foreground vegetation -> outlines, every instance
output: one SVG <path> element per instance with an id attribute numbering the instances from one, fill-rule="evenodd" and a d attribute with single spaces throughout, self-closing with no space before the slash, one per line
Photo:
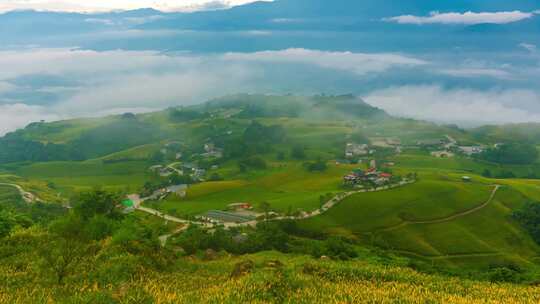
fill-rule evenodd
<path id="1" fill-rule="evenodd" d="M 472 281 L 433 275 L 422 274 L 408 268 L 369 261 L 338 262 L 315 260 L 309 257 L 285 255 L 271 252 L 239 257 L 221 255 L 210 261 L 195 257 L 178 259 L 165 271 L 134 265 L 129 277 L 105 280 L 92 278 L 98 272 L 110 272 L 109 277 L 119 273 L 129 256 L 110 261 L 112 268 L 106 269 L 106 263 L 95 268 L 103 268 L 85 275 L 81 275 L 64 285 L 56 285 L 33 278 L 26 268 L 22 270 L 4 266 L 1 270 L 0 302 L 5 303 L 173 303 L 339 303 L 347 302 L 362 303 L 536 303 L 540 300 L 540 291 L 537 287 Z"/>

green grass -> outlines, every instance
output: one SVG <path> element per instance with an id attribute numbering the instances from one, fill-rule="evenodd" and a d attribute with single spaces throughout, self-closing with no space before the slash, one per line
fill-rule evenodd
<path id="1" fill-rule="evenodd" d="M 474 160 L 470 158 L 459 156 L 444 159 L 442 158 L 437 158 L 427 154 L 427 152 L 417 151 L 410 152 L 394 157 L 394 161 L 398 162 L 401 167 L 420 170 L 431 170 L 435 171 L 442 170 L 448 170 L 481 175 L 486 169 L 490 170 L 493 175 L 499 174 L 503 171 L 511 171 L 517 176 L 526 176 L 532 172 L 540 172 L 540 164 L 524 165 L 503 165 L 480 161 Z"/>
<path id="2" fill-rule="evenodd" d="M 342 176 L 352 168 L 331 166 L 325 173 L 313 173 L 306 171 L 299 163 L 284 163 L 276 167 L 260 172 L 254 172 L 240 180 L 217 182 L 208 182 L 192 186 L 188 191 L 185 199 L 170 197 L 164 201 L 152 205 L 164 210 L 175 210 L 179 213 L 193 215 L 200 214 L 213 209 L 225 209 L 229 204 L 239 202 L 249 202 L 256 206 L 265 201 L 269 202 L 272 208 L 285 213 L 290 207 L 294 210 L 298 209 L 307 210 L 314 210 L 320 207 L 319 196 L 328 193 L 340 192 L 341 180 Z"/>
<path id="3" fill-rule="evenodd" d="M 60 191 L 70 193 L 89 190 L 95 187 L 101 187 L 113 191 L 129 189 L 136 192 L 147 181 L 155 178 L 148 170 L 148 163 L 141 161 L 130 161 L 106 164 L 99 160 L 93 160 L 81 162 L 58 162 L 36 163 L 20 167 L 16 170 L 16 174 L 26 178 L 41 180 L 54 183 Z"/>
<path id="4" fill-rule="evenodd" d="M 512 210 L 505 205 L 509 204 L 519 204 L 519 201 L 508 202 L 520 196 L 511 192 L 515 191 L 508 188 L 501 190 L 501 195 L 497 196 L 493 204 L 472 215 L 444 223 L 424 225 L 411 225 L 392 231 L 378 233 L 376 242 L 384 246 L 390 246 L 394 249 L 414 252 L 429 256 L 450 255 L 470 255 L 486 253 L 499 253 L 510 261 L 521 264 L 528 263 L 538 255 L 539 248 L 516 223 L 508 219 Z M 452 262 L 465 264 L 468 258 L 463 256 Z M 486 258 L 484 263 L 476 264 L 477 266 L 491 262 Z"/>
<path id="5" fill-rule="evenodd" d="M 148 160 L 154 153 L 160 150 L 161 146 L 160 144 L 147 144 L 122 151 L 108 155 L 104 157 L 100 158 L 101 159 L 107 161 L 135 160 L 139 160 L 144 161 Z"/>
<path id="6" fill-rule="evenodd" d="M 6 186 L 0 185 L 0 210 L 2 207 L 2 205 L 7 203 L 22 202 L 22 199 L 18 190 L 13 187 Z"/>
<path id="7" fill-rule="evenodd" d="M 417 183 L 403 187 L 387 191 L 356 194 L 346 199 L 322 216 L 308 220 L 301 224 L 308 228 L 325 231 L 340 226 L 346 228 L 353 234 L 360 234 L 373 231 L 382 228 L 398 225 L 405 220 L 418 221 L 442 218 L 482 204 L 488 199 L 492 188 L 486 185 L 478 183 L 467 184 L 454 180 L 447 176 L 441 176 L 437 178 L 432 175 L 430 180 L 427 175 L 422 175 Z"/>
<path id="8" fill-rule="evenodd" d="M 499 190 L 490 205 L 473 213 L 441 223 L 423 224 L 408 224 L 400 227 L 404 220 L 415 221 L 435 220 L 468 210 L 486 202 L 493 187 L 488 185 L 488 180 L 474 176 L 475 183 L 463 183 L 459 181 L 459 174 L 429 174 L 423 171 L 420 181 L 413 185 L 385 192 L 358 194 L 347 199 L 339 205 L 322 216 L 299 222 L 305 229 L 355 237 L 366 244 L 379 246 L 400 253 L 418 257 L 437 258 L 437 262 L 470 267 L 486 267 L 495 263 L 511 262 L 528 266 L 540 252 L 540 249 L 522 228 L 510 218 L 511 212 L 530 199 L 514 187 L 506 186 Z M 532 193 L 533 186 L 513 180 L 509 184 L 518 185 Z"/>

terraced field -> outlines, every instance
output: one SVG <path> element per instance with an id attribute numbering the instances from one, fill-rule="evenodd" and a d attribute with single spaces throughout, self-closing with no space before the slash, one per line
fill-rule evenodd
<path id="1" fill-rule="evenodd" d="M 379 193 L 358 194 L 347 199 L 324 215 L 301 222 L 305 229 L 343 235 L 356 238 L 367 244 L 376 245 L 401 254 L 433 260 L 454 265 L 468 265 L 473 264 L 478 267 L 486 267 L 493 263 L 514 262 L 520 264 L 530 264 L 538 254 L 540 249 L 518 225 L 509 218 L 513 208 L 518 208 L 529 199 L 519 191 L 509 186 L 497 188 L 484 182 L 464 183 L 459 180 L 456 175 L 436 175 L 428 174 L 431 178 L 422 178 L 415 184 L 402 188 Z"/>

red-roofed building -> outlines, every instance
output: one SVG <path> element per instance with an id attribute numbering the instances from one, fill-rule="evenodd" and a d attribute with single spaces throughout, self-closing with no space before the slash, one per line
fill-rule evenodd
<path id="1" fill-rule="evenodd" d="M 392 174 L 388 173 L 380 173 L 379 176 L 380 178 L 384 178 L 389 179 L 392 177 Z"/>

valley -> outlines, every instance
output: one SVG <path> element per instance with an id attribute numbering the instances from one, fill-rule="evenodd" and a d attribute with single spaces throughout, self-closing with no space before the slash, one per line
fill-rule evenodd
<path id="1" fill-rule="evenodd" d="M 296 219 L 301 228 L 316 234 L 344 236 L 367 246 L 373 246 L 408 256 L 431 259 L 448 266 L 478 265 L 477 255 L 485 254 L 485 264 L 506 261 L 526 265 L 533 265 L 539 249 L 518 224 L 508 218 L 510 213 L 526 201 L 540 196 L 540 183 L 536 187 L 534 179 L 503 179 L 485 176 L 486 169 L 496 175 L 506 170 L 517 176 L 525 176 L 538 165 L 497 164 L 475 159 L 460 152 L 459 143 L 486 147 L 490 142 L 475 141 L 473 134 L 463 130 L 421 122 L 393 118 L 380 113 L 373 117 L 378 110 L 359 111 L 356 117 L 342 110 L 355 99 L 350 96 L 317 98 L 295 97 L 267 97 L 241 95 L 227 97 L 196 107 L 134 116 L 126 115 L 89 121 L 82 120 L 30 126 L 18 136 L 27 140 L 56 142 L 68 149 L 106 126 L 113 125 L 117 131 L 94 138 L 94 146 L 109 144 L 107 149 L 96 149 L 97 157 L 84 160 L 58 160 L 8 163 L 3 169 L 28 183 L 46 184 L 45 188 L 35 188 L 35 194 L 54 195 L 67 202 L 78 192 L 91 190 L 97 187 L 126 196 L 135 193 L 156 193 L 135 206 L 169 221 L 180 223 L 174 219 L 233 227 L 230 223 L 206 217 L 207 213 L 217 210 L 231 214 L 230 204 L 241 202 L 249 206 L 245 214 L 248 223 L 264 219 L 263 204 L 277 218 Z M 363 183 L 353 195 L 342 180 L 351 171 L 373 167 L 369 162 L 382 164 L 381 169 L 398 177 L 415 174 L 418 182 L 395 189 L 371 192 L 370 188 L 379 186 Z M 161 134 L 132 132 L 128 125 L 160 130 Z M 345 151 L 347 142 L 366 141 L 365 147 L 358 146 L 356 153 Z M 333 122 L 317 117 L 323 107 L 326 114 L 342 118 Z M 310 170 L 305 166 L 312 161 L 323 163 L 322 170 Z M 452 151 L 449 157 L 434 156 L 437 149 Z M 184 184 L 180 193 L 170 192 L 165 187 Z M 346 193 L 337 203 L 327 204 Z M 472 182 L 462 181 L 464 176 L 472 178 Z M 61 203 L 58 199 L 51 199 L 50 204 Z M 287 104 L 277 112 L 276 106 Z M 499 228 L 500 233 L 487 232 Z M 237 165 L 247 158 L 246 165 Z M 362 163 L 353 165 L 357 158 Z"/>

